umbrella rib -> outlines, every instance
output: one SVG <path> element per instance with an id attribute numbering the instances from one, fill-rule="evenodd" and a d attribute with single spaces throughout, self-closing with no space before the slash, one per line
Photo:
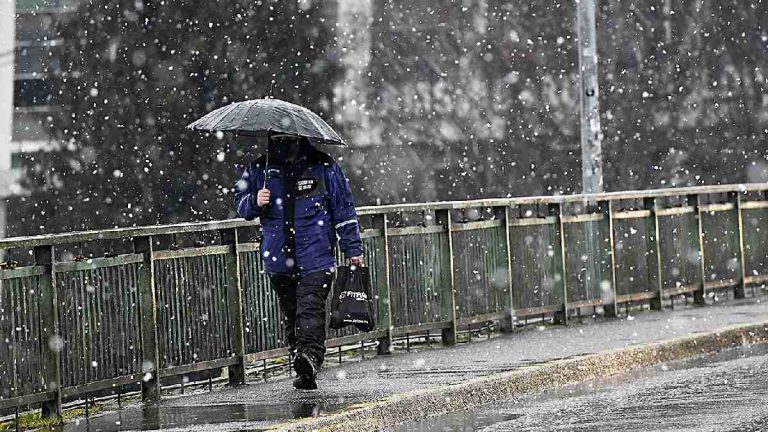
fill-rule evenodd
<path id="1" fill-rule="evenodd" d="M 237 103 L 233 103 L 228 106 L 229 107 L 225 107 L 221 110 L 224 111 L 217 117 L 213 120 L 212 121 L 210 128 L 211 131 L 215 131 L 218 125 L 226 115 L 227 115 L 237 107 Z"/>
<path id="2" fill-rule="evenodd" d="M 314 118 L 315 114 L 309 110 L 303 107 L 301 108 L 306 111 L 306 115 L 313 124 L 317 130 L 321 133 L 322 137 L 324 140 L 328 140 L 328 136 L 321 126 L 320 125 Z"/>
<path id="3" fill-rule="evenodd" d="M 214 128 L 218 127 L 219 125 L 225 121 L 223 120 L 232 114 L 233 114 L 233 112 L 237 111 L 237 109 L 242 107 L 242 103 L 236 103 L 234 108 L 233 109 L 229 111 L 220 118 L 214 126 Z M 237 117 L 234 115 L 232 115 L 232 119 L 233 118 Z M 230 129 L 224 129 L 227 130 L 232 130 Z"/>
<path id="4" fill-rule="evenodd" d="M 302 107 L 307 113 L 311 120 L 315 125 L 321 131 L 324 140 L 332 142 L 337 142 L 342 145 L 345 145 L 341 136 L 322 119 L 319 115 L 308 109 L 304 107 Z M 320 121 L 318 124 L 318 120 Z"/>
<path id="5" fill-rule="evenodd" d="M 247 119 L 250 113 L 253 109 L 253 108 L 258 106 L 258 101 L 256 100 L 254 100 L 250 105 L 245 113 L 242 118 L 245 119 Z M 238 130 L 237 128 L 236 131 Z"/>
<path id="6" fill-rule="evenodd" d="M 295 129 L 297 135 L 301 136 L 304 135 L 300 132 L 299 128 L 300 124 L 297 119 L 296 114 L 294 109 L 289 109 L 292 107 L 288 107 L 287 111 L 289 112 L 292 118 L 294 123 Z"/>

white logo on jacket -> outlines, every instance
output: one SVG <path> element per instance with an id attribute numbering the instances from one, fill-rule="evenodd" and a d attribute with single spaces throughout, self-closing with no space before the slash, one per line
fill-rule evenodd
<path id="1" fill-rule="evenodd" d="M 362 292 L 348 291 L 342 291 L 339 295 L 339 300 L 343 299 L 347 297 L 350 297 L 360 301 L 367 301 L 368 297 L 366 293 Z"/>
<path id="2" fill-rule="evenodd" d="M 299 180 L 296 184 L 297 190 L 298 192 L 302 192 L 310 190 L 314 188 L 317 182 L 317 180 L 313 179 L 301 179 L 303 180 Z"/>

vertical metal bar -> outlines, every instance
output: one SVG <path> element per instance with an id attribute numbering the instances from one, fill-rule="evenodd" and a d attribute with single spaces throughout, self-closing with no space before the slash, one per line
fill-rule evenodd
<path id="1" fill-rule="evenodd" d="M 508 293 L 507 300 L 508 304 L 506 306 L 509 313 L 509 325 L 508 330 L 514 328 L 515 320 L 515 308 L 513 292 L 512 258 L 511 243 L 510 236 L 511 238 L 511 230 L 510 226 L 511 212 L 509 206 L 504 206 L 504 216 L 505 236 L 507 255 L 507 276 L 508 280 L 507 283 Z M 505 329 L 502 326 L 502 331 Z"/>
<path id="2" fill-rule="evenodd" d="M 143 260 L 139 272 L 138 288 L 141 319 L 142 368 L 144 375 L 142 382 L 142 400 L 147 403 L 157 402 L 160 398 L 160 383 L 159 378 L 160 360 L 158 343 L 157 316 L 157 302 L 155 278 L 155 268 L 152 239 L 151 235 L 142 237 L 135 237 L 133 241 L 134 252 L 143 255 Z"/>
<path id="3" fill-rule="evenodd" d="M 81 322 L 82 326 L 79 330 L 82 349 L 83 354 L 80 360 L 83 373 L 83 382 L 90 382 L 93 378 L 90 368 L 90 360 L 92 348 L 90 341 L 92 333 L 90 306 L 89 295 L 88 290 L 89 280 L 87 276 L 88 271 L 77 271 L 77 279 L 79 282 L 79 290 L 82 318 Z M 82 243 L 80 243 L 80 249 L 82 255 Z"/>
<path id="4" fill-rule="evenodd" d="M 244 364 L 245 346 L 245 336 L 243 316 L 243 295 L 240 277 L 240 264 L 238 246 L 238 234 L 236 228 L 220 230 L 221 245 L 227 245 L 229 249 L 225 257 L 227 306 L 227 313 L 232 350 L 232 355 L 237 358 L 237 363 L 228 367 L 229 384 L 234 385 L 240 385 L 245 384 L 245 368 Z"/>
<path id="5" fill-rule="evenodd" d="M 562 295 L 563 299 L 562 310 L 555 313 L 554 318 L 555 323 L 560 324 L 567 324 L 568 316 L 568 297 L 567 290 L 566 255 L 564 225 L 562 219 L 562 206 L 558 203 L 548 204 L 548 214 L 557 218 L 555 225 L 556 236 L 557 238 L 555 245 L 557 250 L 555 252 L 556 256 L 555 263 L 555 270 L 552 276 L 555 281 L 559 271 L 561 278 Z"/>
<path id="6" fill-rule="evenodd" d="M 372 216 L 373 229 L 382 229 L 383 243 L 383 251 L 379 252 L 384 254 L 384 269 L 379 269 L 378 278 L 379 281 L 383 280 L 383 284 L 379 283 L 378 297 L 379 326 L 386 331 L 386 335 L 378 339 L 378 344 L 377 351 L 378 355 L 384 355 L 391 354 L 392 350 L 392 331 L 393 325 L 391 305 L 390 257 L 390 250 L 388 230 L 388 220 L 385 214 L 377 214 Z"/>
<path id="7" fill-rule="evenodd" d="M 603 302 L 604 316 L 609 317 L 616 317 L 618 313 L 617 301 L 618 291 L 616 284 L 617 279 L 616 277 L 615 244 L 613 220 L 613 215 L 612 200 L 598 202 L 598 208 L 604 216 L 601 226 L 602 225 L 608 232 L 610 263 L 610 271 L 612 296 L 602 292 Z M 602 241 L 604 237 L 600 236 L 598 241 Z"/>
<path id="8" fill-rule="evenodd" d="M 78 306 L 84 304 L 82 296 L 82 278 L 72 276 L 67 278 L 71 283 L 71 296 L 73 300 L 71 308 L 73 319 L 74 317 L 71 329 L 75 331 L 71 334 L 72 348 L 68 354 L 73 357 L 71 362 L 75 377 L 75 382 L 83 383 L 87 382 L 87 378 L 82 363 L 86 355 L 84 349 L 85 343 L 83 337 L 84 332 L 83 329 L 84 307 L 78 310 Z"/>
<path id="9" fill-rule="evenodd" d="M 602 154 L 601 146 L 602 134 L 600 129 L 598 72 L 595 0 L 579 0 L 577 4 L 577 23 L 580 85 L 580 99 L 582 160 L 583 192 L 587 194 L 599 193 L 603 191 Z"/>
<path id="10" fill-rule="evenodd" d="M 457 325 L 456 318 L 455 293 L 454 256 L 450 210 L 435 210 L 435 217 L 437 224 L 445 226 L 448 238 L 449 278 L 448 286 L 441 287 L 443 294 L 443 299 L 442 304 L 444 308 L 442 316 L 446 319 L 450 321 L 450 326 L 442 330 L 442 342 L 446 345 L 453 345 L 456 343 Z"/>
<path id="11" fill-rule="evenodd" d="M 217 313 L 215 294 L 216 290 L 215 281 L 210 272 L 208 256 L 197 257 L 185 259 L 185 285 L 179 300 L 182 305 L 184 330 L 184 339 L 180 346 L 183 355 L 180 364 L 187 364 L 197 361 L 211 359 L 216 357 L 211 356 L 214 350 L 212 341 L 207 336 L 212 329 L 217 329 L 215 325 Z M 202 315 L 206 315 L 207 319 L 201 319 Z M 224 335 L 224 327 L 219 335 Z"/>
<path id="12" fill-rule="evenodd" d="M 697 241 L 693 242 L 699 257 L 699 266 L 700 280 L 699 287 L 694 293 L 694 302 L 698 305 L 706 305 L 706 296 L 705 283 L 706 279 L 705 268 L 705 260 L 704 249 L 702 215 L 700 207 L 701 203 L 701 197 L 697 194 L 687 195 L 687 204 L 694 207 L 694 213 L 697 224 Z"/>
<path id="13" fill-rule="evenodd" d="M 742 194 L 737 191 L 729 193 L 729 197 L 734 204 L 737 218 L 737 224 L 738 256 L 739 281 L 734 290 L 734 298 L 745 298 L 746 294 L 746 272 L 745 255 L 744 236 L 742 206 Z"/>
<path id="14" fill-rule="evenodd" d="M 62 385 L 60 363 L 60 351 L 61 345 L 59 331 L 58 301 L 53 264 L 54 260 L 54 247 L 49 245 L 34 247 L 33 252 L 36 266 L 43 266 L 43 272 L 39 277 L 38 288 L 40 292 L 39 302 L 40 326 L 39 344 L 41 356 L 42 376 L 44 384 L 51 398 L 42 403 L 42 417 L 50 419 L 61 419 L 61 389 Z"/>
<path id="15" fill-rule="evenodd" d="M 643 200 L 644 209 L 651 212 L 650 217 L 646 218 L 646 228 L 645 232 L 646 238 L 646 252 L 646 263 L 648 274 L 648 281 L 657 280 L 656 286 L 657 297 L 651 300 L 650 305 L 653 310 L 663 310 L 663 269 L 661 253 L 661 246 L 658 213 L 658 202 L 656 197 L 648 197 Z"/>

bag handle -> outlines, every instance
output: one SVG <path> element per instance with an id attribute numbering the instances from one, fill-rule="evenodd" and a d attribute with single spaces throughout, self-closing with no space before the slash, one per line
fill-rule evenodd
<path id="1" fill-rule="evenodd" d="M 344 262 L 345 266 L 350 267 L 350 269 L 353 265 L 350 258 L 345 258 Z M 364 259 L 361 265 L 355 265 L 358 267 L 368 267 Z"/>

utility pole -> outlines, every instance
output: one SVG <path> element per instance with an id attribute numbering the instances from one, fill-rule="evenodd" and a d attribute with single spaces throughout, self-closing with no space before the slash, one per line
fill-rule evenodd
<path id="1" fill-rule="evenodd" d="M 603 192 L 603 165 L 601 144 L 602 136 L 600 125 L 598 89 L 597 51 L 596 28 L 596 0 L 577 0 L 577 17 L 580 84 L 579 88 L 580 96 L 582 164 L 583 193 L 588 194 Z"/>

